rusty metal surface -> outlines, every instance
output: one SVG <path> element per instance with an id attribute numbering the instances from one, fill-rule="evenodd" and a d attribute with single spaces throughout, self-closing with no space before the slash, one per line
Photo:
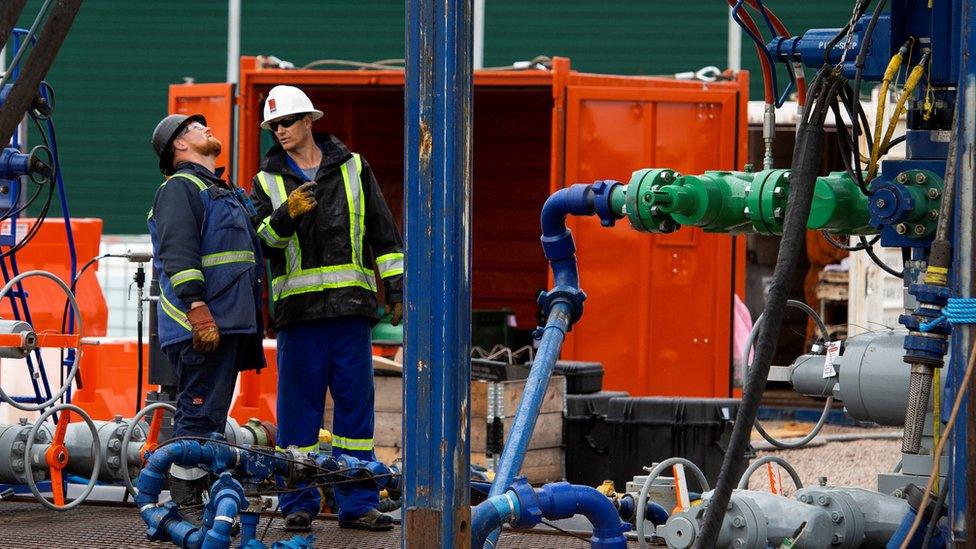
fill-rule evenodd
<path id="1" fill-rule="evenodd" d="M 0 548 L 42 549 L 95 548 L 102 549 L 157 548 L 176 547 L 172 544 L 146 541 L 145 526 L 134 508 L 107 506 L 84 505 L 77 510 L 66 512 L 52 512 L 34 503 L 0 502 Z M 362 549 L 385 549 L 399 546 L 400 526 L 389 532 L 374 533 L 340 529 L 334 519 L 324 518 L 313 523 L 314 547 Z M 590 544 L 571 536 L 550 534 L 534 534 L 504 531 L 499 541 L 498 548 L 583 549 Z M 282 531 L 283 521 L 279 518 L 274 518 L 263 542 L 270 546 L 274 541 L 291 538 L 294 534 Z M 262 518 L 258 530 L 258 536 L 264 531 L 268 518 Z M 636 540 L 629 545 L 637 548 Z"/>

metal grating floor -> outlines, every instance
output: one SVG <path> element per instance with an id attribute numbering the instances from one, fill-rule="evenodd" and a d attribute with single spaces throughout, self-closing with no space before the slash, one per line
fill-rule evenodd
<path id="1" fill-rule="evenodd" d="M 133 507 L 84 505 L 77 509 L 65 512 L 52 512 L 36 503 L 0 502 L 0 547 L 8 548 L 55 549 L 96 548 L 100 549 L 119 548 L 155 548 L 176 547 L 170 543 L 150 542 L 145 539 L 145 526 Z M 400 533 L 399 525 L 391 532 L 373 533 L 341 529 L 334 519 L 324 518 L 313 523 L 314 547 L 363 549 L 380 548 L 393 548 L 398 546 Z M 589 543 L 567 535 L 538 534 L 504 531 L 496 547 L 503 548 L 535 548 L 568 549 L 589 547 Z M 294 534 L 282 531 L 282 519 L 274 518 L 264 541 L 269 547 L 274 541 L 291 538 Z M 259 536 L 269 519 L 263 518 L 258 529 Z M 637 547 L 636 540 L 631 545 Z"/>

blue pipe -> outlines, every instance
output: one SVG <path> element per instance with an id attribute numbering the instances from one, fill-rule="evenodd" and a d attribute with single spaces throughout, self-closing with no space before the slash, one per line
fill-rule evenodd
<path id="1" fill-rule="evenodd" d="M 528 377 L 510 433 L 503 450 L 489 496 L 498 496 L 505 492 L 520 469 L 534 429 L 542 402 L 565 336 L 571 325 L 582 315 L 582 302 L 585 297 L 580 290 L 574 243 L 571 232 L 565 222 L 567 215 L 588 216 L 600 212 L 609 212 L 610 191 L 614 185 L 600 185 L 601 192 L 596 192 L 594 185 L 577 184 L 556 191 L 547 200 L 541 212 L 542 246 L 553 271 L 554 289 L 540 298 L 540 305 L 548 310 L 546 326 L 542 329 L 540 345 Z M 497 530 L 488 536 L 493 546 L 498 535 Z"/>
<path id="2" fill-rule="evenodd" d="M 494 547 L 494 541 L 486 539 L 504 523 L 511 522 L 514 526 L 532 528 L 544 519 L 565 519 L 579 514 L 586 517 L 594 528 L 590 540 L 592 548 L 607 549 L 627 548 L 627 541 L 623 533 L 630 529 L 630 524 L 621 521 L 618 510 L 608 498 L 594 488 L 565 482 L 553 483 L 535 489 L 521 476 L 503 495 L 495 496 L 478 505 L 472 512 L 472 548 L 482 548 L 487 543 Z"/>
<path id="3" fill-rule="evenodd" d="M 487 539 L 494 531 L 499 530 L 502 525 L 515 519 L 521 512 L 518 498 L 511 492 L 507 491 L 503 494 L 491 497 L 480 504 L 473 509 L 471 518 L 472 530 L 472 548 L 480 548 L 484 547 Z"/>
<path id="4" fill-rule="evenodd" d="M 260 516 L 258 513 L 248 512 L 240 513 L 241 531 L 241 535 L 239 547 L 244 547 L 252 540 L 256 540 L 256 533 L 259 522 Z"/>
<path id="5" fill-rule="evenodd" d="M 235 518 L 243 504 L 238 494 L 231 490 L 223 490 L 219 493 L 216 507 L 217 511 L 211 527 L 207 533 L 201 549 L 226 549 L 230 547 L 232 526 Z"/>

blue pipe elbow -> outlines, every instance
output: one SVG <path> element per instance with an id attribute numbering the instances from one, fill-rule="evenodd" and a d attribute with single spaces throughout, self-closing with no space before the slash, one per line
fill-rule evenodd
<path id="1" fill-rule="evenodd" d="M 575 246 L 571 232 L 566 226 L 565 219 L 567 215 L 591 215 L 595 213 L 589 185 L 578 184 L 561 189 L 550 196 L 544 205 L 541 214 L 542 235 L 541 239 L 545 254 L 551 265 L 553 271 L 555 286 L 567 286 L 578 289 L 579 284 L 575 253 Z"/>
<path id="2" fill-rule="evenodd" d="M 207 531 L 206 536 L 203 542 L 202 549 L 229 549 L 231 542 L 231 533 L 234 520 L 238 513 L 242 503 L 237 494 L 229 490 L 224 490 L 218 495 L 219 499 L 216 507 L 217 511 L 213 521 L 213 526 Z"/>
<path id="3" fill-rule="evenodd" d="M 629 529 L 630 525 L 621 521 L 617 509 L 609 499 L 594 488 L 588 486 L 572 485 L 566 482 L 547 484 L 538 489 L 534 489 L 522 477 L 513 484 L 510 490 L 517 495 L 522 510 L 514 524 L 522 526 L 533 526 L 539 523 L 542 518 L 559 519 L 571 517 L 580 513 L 589 520 L 593 528 L 590 547 L 605 549 L 619 549 L 627 547 L 627 541 L 623 534 Z"/>

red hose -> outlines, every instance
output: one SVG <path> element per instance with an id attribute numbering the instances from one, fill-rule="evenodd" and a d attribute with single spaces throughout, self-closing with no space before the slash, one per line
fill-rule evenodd
<path id="1" fill-rule="evenodd" d="M 799 105 L 804 105 L 806 97 L 806 86 L 803 68 L 790 62 L 796 79 L 797 85 L 798 101 Z M 770 8 L 764 8 L 769 17 L 774 28 L 779 35 L 785 37 L 791 37 L 792 35 L 783 23 L 774 13 Z M 761 9 L 757 0 L 746 0 L 749 6 L 757 10 Z"/>
<path id="2" fill-rule="evenodd" d="M 774 104 L 775 100 L 774 91 L 772 87 L 772 68 L 769 62 L 761 47 L 757 43 L 756 48 L 762 69 L 764 86 L 764 102 L 767 104 Z M 747 26 L 750 31 L 761 37 L 762 35 L 750 16 L 747 11 L 743 10 L 739 12 L 743 22 Z M 735 8 L 736 0 L 727 0 L 728 6 Z"/>

